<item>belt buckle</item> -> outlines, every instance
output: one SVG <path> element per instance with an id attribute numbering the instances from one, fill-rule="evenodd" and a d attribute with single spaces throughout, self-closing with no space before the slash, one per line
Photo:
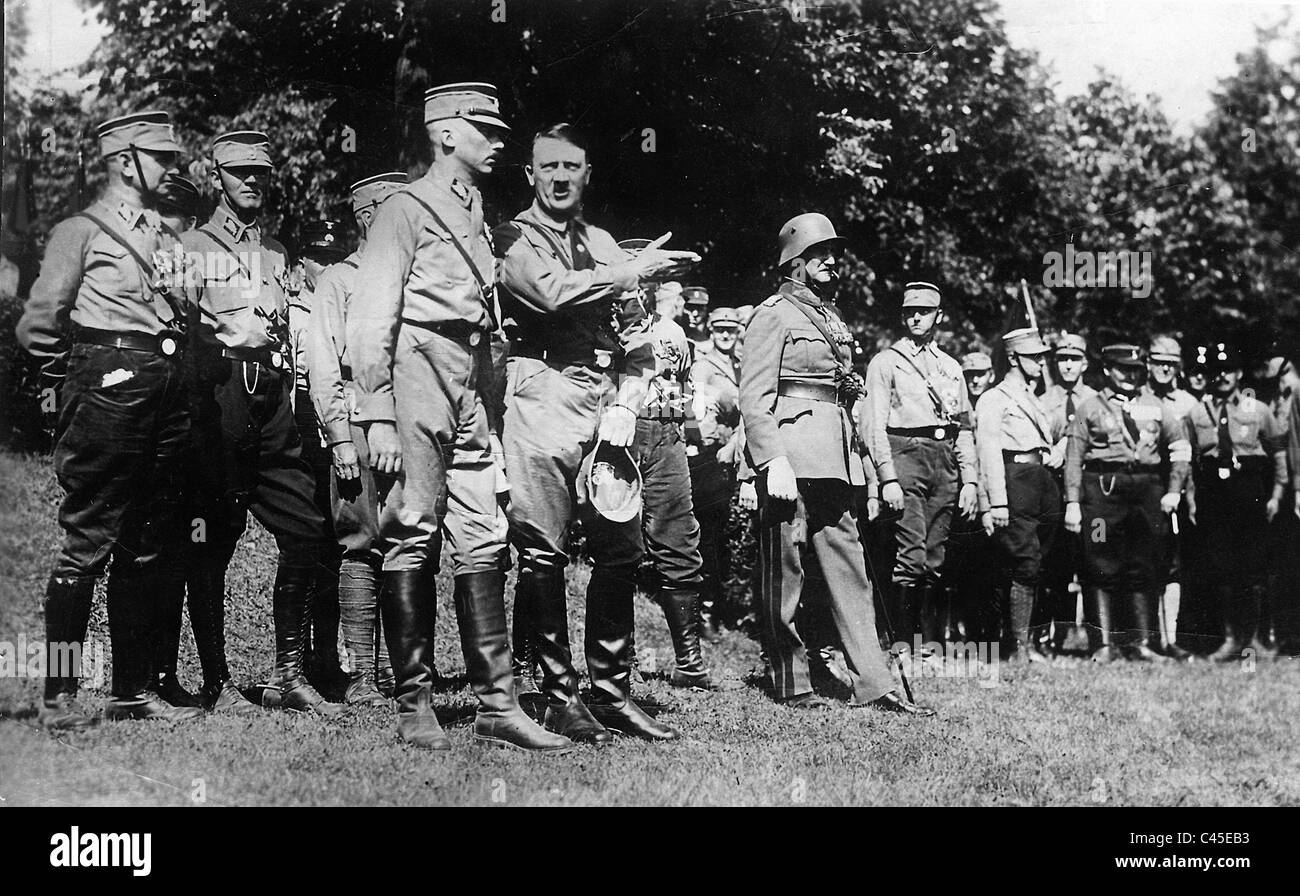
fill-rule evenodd
<path id="1" fill-rule="evenodd" d="M 468 337 L 468 344 L 472 347 L 477 347 L 482 340 L 482 332 L 478 330 L 473 330 Z"/>
<path id="2" fill-rule="evenodd" d="M 1231 468 L 1223 466 L 1218 467 L 1218 478 L 1224 480 L 1229 479 L 1232 473 Z"/>
<path id="3" fill-rule="evenodd" d="M 176 354 L 179 347 L 177 340 L 170 336 L 163 336 L 159 342 L 159 349 L 163 356 L 170 357 Z"/>
<path id="4" fill-rule="evenodd" d="M 937 427 L 934 431 L 934 437 L 936 440 L 940 440 L 945 439 L 946 431 L 944 427 Z"/>
<path id="5" fill-rule="evenodd" d="M 604 369 L 609 367 L 612 362 L 612 352 L 604 350 L 595 349 L 595 358 L 597 367 Z"/>
<path id="6" fill-rule="evenodd" d="M 270 356 L 270 366 L 278 370 L 283 366 L 284 362 L 281 354 L 277 351 L 272 350 Z"/>

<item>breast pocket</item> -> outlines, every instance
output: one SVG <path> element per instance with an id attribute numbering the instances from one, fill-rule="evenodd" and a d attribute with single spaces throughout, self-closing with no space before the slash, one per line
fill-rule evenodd
<path id="1" fill-rule="evenodd" d="M 793 328 L 788 333 L 781 364 L 783 373 L 798 374 L 806 374 L 815 372 L 826 365 L 819 363 L 827 352 L 825 341 L 815 329 L 807 328 Z"/>
<path id="2" fill-rule="evenodd" d="M 140 279 L 133 259 L 125 248 L 113 242 L 96 243 L 91 250 L 87 259 L 87 276 L 111 286 L 117 291 L 138 286 Z"/>

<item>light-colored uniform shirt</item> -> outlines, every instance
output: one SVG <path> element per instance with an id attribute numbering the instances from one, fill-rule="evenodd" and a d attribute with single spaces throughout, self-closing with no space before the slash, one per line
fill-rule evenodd
<path id="1" fill-rule="evenodd" d="M 874 460 L 882 485 L 898 479 L 887 432 L 889 428 L 910 429 L 957 425 L 956 451 L 962 485 L 977 483 L 977 462 L 972 427 L 972 410 L 960 364 L 930 341 L 922 346 L 905 337 L 871 359 L 866 374 L 866 394 L 861 423 L 862 435 L 867 451 Z M 932 387 L 939 406 L 931 395 Z"/>
<path id="2" fill-rule="evenodd" d="M 317 284 L 304 263 L 298 269 L 291 269 L 287 313 L 289 337 L 289 353 L 295 377 L 295 390 L 309 388 L 310 372 L 307 357 L 307 336 L 316 303 L 315 292 Z"/>
<path id="3" fill-rule="evenodd" d="M 354 292 L 360 249 L 343 260 L 326 268 L 320 275 L 313 295 L 314 307 L 307 333 L 306 349 L 311 397 L 327 443 L 331 446 L 351 441 L 350 422 L 357 407 L 349 353 L 345 339 L 348 308 Z"/>
<path id="4" fill-rule="evenodd" d="M 716 350 L 702 356 L 697 355 L 691 370 L 691 379 L 694 392 L 694 408 L 699 424 L 702 443 L 707 446 L 721 447 L 730 441 L 739 423 L 738 399 L 739 361 Z"/>
<path id="5" fill-rule="evenodd" d="M 1185 423 L 1175 416 L 1171 406 L 1145 389 L 1130 398 L 1107 387 L 1083 403 L 1068 431 L 1065 470 L 1066 502 L 1079 502 L 1084 465 L 1090 461 L 1131 464 L 1137 467 L 1158 468 L 1167 456 L 1170 463 L 1168 492 L 1182 492 L 1192 454 Z"/>
<path id="6" fill-rule="evenodd" d="M 480 288 L 479 277 L 490 286 L 494 277 L 494 260 L 484 221 L 481 195 L 476 187 L 448 178 L 432 167 L 423 177 L 391 195 L 377 210 L 361 255 L 356 280 L 356 302 L 347 317 L 346 343 L 351 350 L 354 377 L 362 393 L 358 402 L 358 421 L 394 421 L 392 371 L 398 331 L 405 325 L 468 324 L 480 330 L 485 340 L 495 327 L 494 310 Z M 437 223 L 421 201 L 434 210 L 443 223 Z M 457 247 L 457 242 L 473 262 L 472 269 Z"/>
<path id="7" fill-rule="evenodd" d="M 1054 431 L 1064 434 L 1084 401 L 1096 394 L 1096 390 L 1085 384 L 1080 378 L 1069 390 L 1061 383 L 1052 384 L 1045 392 L 1041 399 L 1042 405 L 1050 417 Z"/>
<path id="8" fill-rule="evenodd" d="M 289 270 L 286 250 L 278 241 L 263 234 L 257 221 L 244 224 L 225 205 L 219 204 L 206 224 L 182 235 L 185 251 L 203 258 L 201 275 L 186 283 L 186 293 L 197 308 L 200 326 L 211 331 L 222 345 L 232 348 L 288 350 L 287 308 L 288 304 Z"/>
<path id="9" fill-rule="evenodd" d="M 179 288 L 172 289 L 174 306 L 156 292 L 132 254 L 88 218 L 73 216 L 58 223 L 51 232 L 39 272 L 16 328 L 17 341 L 36 358 L 49 362 L 67 349 L 66 325 L 154 335 L 184 325 L 177 317 L 184 312 Z M 139 206 L 127 195 L 111 190 L 86 210 L 123 235 L 160 275 L 157 255 L 172 258 L 176 240 L 162 230 L 157 213 Z"/>
<path id="10" fill-rule="evenodd" d="M 1003 452 L 1026 453 L 1047 452 L 1055 440 L 1050 416 L 1021 374 L 1013 369 L 1002 381 L 985 392 L 976 405 L 976 426 L 975 439 L 978 451 L 980 481 L 990 507 L 1006 507 L 1008 503 Z"/>
<path id="11" fill-rule="evenodd" d="M 1220 421 L 1225 415 L 1233 457 L 1257 457 L 1272 456 L 1274 460 L 1274 483 L 1284 487 L 1287 483 L 1286 434 L 1266 403 L 1236 391 L 1223 403 L 1213 394 L 1206 394 L 1201 401 L 1194 404 L 1189 415 L 1196 458 L 1201 461 L 1219 459 L 1219 435 Z"/>

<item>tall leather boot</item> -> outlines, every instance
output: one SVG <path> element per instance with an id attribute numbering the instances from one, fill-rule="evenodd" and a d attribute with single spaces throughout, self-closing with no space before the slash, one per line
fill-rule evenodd
<path id="1" fill-rule="evenodd" d="M 158 616 L 158 630 L 155 644 L 154 665 L 152 680 L 154 690 L 166 702 L 174 706 L 187 707 L 201 707 L 201 701 L 182 686 L 177 675 L 178 658 L 185 598 L 185 581 L 179 577 L 170 577 L 162 583 L 156 596 Z"/>
<path id="2" fill-rule="evenodd" d="M 47 583 L 44 605 L 47 668 L 42 703 L 37 720 L 43 728 L 56 731 L 79 731 L 91 727 L 95 722 L 76 701 L 80 680 L 73 669 L 54 668 L 58 657 L 69 657 L 66 645 L 77 645 L 78 652 L 84 652 L 86 635 L 92 606 L 95 582 L 93 578 L 62 577 L 52 574 Z"/>
<path id="3" fill-rule="evenodd" d="M 1111 591 L 1100 587 L 1090 586 L 1084 590 L 1084 610 L 1092 659 L 1097 662 L 1108 662 L 1116 657 L 1112 639 L 1113 624 Z"/>
<path id="4" fill-rule="evenodd" d="M 1207 658 L 1213 662 L 1231 662 L 1241 658 L 1246 643 L 1243 638 L 1238 623 L 1238 615 L 1235 603 L 1235 591 L 1231 585 L 1221 585 L 1216 588 L 1216 595 L 1223 623 L 1224 643 Z"/>
<path id="5" fill-rule="evenodd" d="M 331 696 L 342 696 L 350 680 L 342 671 L 338 648 L 341 611 L 339 594 L 340 554 L 336 547 L 321 551 L 320 562 L 315 568 L 309 607 L 310 627 L 308 651 L 304 665 L 305 673 L 318 690 Z"/>
<path id="6" fill-rule="evenodd" d="M 234 684 L 227 665 L 224 628 L 225 570 L 232 547 L 227 550 L 215 545 L 206 545 L 191 556 L 193 568 L 187 579 L 190 618 L 203 677 L 200 699 L 209 710 L 215 713 L 242 715 L 257 714 L 258 708 L 247 699 Z"/>
<path id="7" fill-rule="evenodd" d="M 110 572 L 107 588 L 107 608 L 113 657 L 111 699 L 105 708 L 104 717 L 109 720 L 142 719 L 173 722 L 195 720 L 203 715 L 199 707 L 176 707 L 166 702 L 151 689 L 154 658 L 162 616 L 157 605 L 158 592 L 165 590 L 160 576 L 115 569 Z"/>
<path id="8" fill-rule="evenodd" d="M 1277 649 L 1268 645 L 1268 623 L 1265 616 L 1265 586 L 1256 584 L 1247 586 L 1241 606 L 1239 636 L 1244 643 L 1248 644 L 1256 656 L 1262 658 L 1274 658 L 1277 654 Z"/>
<path id="9" fill-rule="evenodd" d="M 943 633 L 944 605 L 946 601 L 946 590 L 937 583 L 928 583 L 921 587 L 917 611 L 919 628 L 922 635 L 922 644 L 943 644 Z"/>
<path id="10" fill-rule="evenodd" d="M 592 685 L 591 710 L 596 719 L 609 730 L 653 741 L 675 740 L 680 736 L 676 730 L 652 718 L 630 698 L 635 585 L 629 571 L 596 567 L 587 588 L 587 617 L 585 649 Z"/>
<path id="11" fill-rule="evenodd" d="M 520 587 L 530 590 L 532 595 L 533 654 L 542 673 L 541 689 L 548 701 L 543 723 L 547 730 L 567 737 L 575 743 L 605 744 L 612 740 L 612 735 L 592 714 L 579 695 L 577 674 L 572 665 L 567 617 L 567 588 L 563 569 L 548 568 L 520 572 Z"/>
<path id="12" fill-rule="evenodd" d="M 533 635 L 536 598 L 535 589 L 536 581 L 534 576 L 520 576 L 517 582 L 514 596 L 513 621 L 511 632 L 514 683 L 517 694 L 538 692 L 533 644 Z"/>
<path id="13" fill-rule="evenodd" d="M 326 701 L 304 676 L 305 644 L 309 632 L 310 618 L 308 607 L 316 571 L 313 565 L 288 564 L 282 559 L 277 570 L 273 591 L 273 613 L 276 649 L 276 661 L 273 683 L 279 690 L 279 708 L 302 712 L 312 712 L 323 715 L 336 715 L 344 710 L 341 705 Z"/>
<path id="14" fill-rule="evenodd" d="M 349 666 L 348 681 L 343 700 L 350 705 L 385 706 L 388 701 L 377 688 L 376 649 L 376 631 L 378 627 L 378 589 L 376 560 L 349 558 L 342 560 L 339 575 L 338 600 L 340 619 Z"/>
<path id="15" fill-rule="evenodd" d="M 1036 593 L 1036 588 L 1030 585 L 1012 582 L 1009 589 L 1007 621 L 1007 638 L 1011 651 L 1008 660 L 1014 662 L 1040 662 L 1043 658 L 1032 648 L 1030 626 Z"/>
<path id="16" fill-rule="evenodd" d="M 1136 592 L 1131 596 L 1134 627 L 1130 632 L 1128 651 L 1131 659 L 1150 662 L 1164 662 L 1167 658 L 1153 649 L 1157 642 L 1158 634 L 1156 604 L 1151 594 L 1144 592 Z"/>
<path id="17" fill-rule="evenodd" d="M 658 593 L 655 599 L 663 611 L 675 653 L 675 668 L 671 677 L 671 684 L 676 687 L 710 689 L 712 685 L 710 673 L 702 655 L 700 640 L 702 621 L 699 595 L 696 591 L 678 590 L 663 590 Z"/>
<path id="18" fill-rule="evenodd" d="M 394 667 L 399 736 L 407 743 L 419 748 L 435 751 L 451 750 L 451 746 L 431 706 L 433 633 L 436 619 L 436 594 L 431 575 L 424 569 L 384 571 L 380 596 L 380 608 L 385 636 Z"/>
<path id="19" fill-rule="evenodd" d="M 474 740 L 487 744 L 541 753 L 560 754 L 572 751 L 574 744 L 568 737 L 546 731 L 521 710 L 514 697 L 514 685 L 504 606 L 505 574 L 497 570 L 456 575 L 454 587 L 454 601 L 457 614 L 463 652 L 471 685 L 479 701 L 474 727 Z"/>

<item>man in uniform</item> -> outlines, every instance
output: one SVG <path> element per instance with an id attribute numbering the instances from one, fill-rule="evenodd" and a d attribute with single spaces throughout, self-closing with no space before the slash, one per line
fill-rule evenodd
<path id="1" fill-rule="evenodd" d="M 1269 583 L 1265 617 L 1260 624 L 1261 640 L 1267 645 L 1269 629 L 1274 631 L 1279 652 L 1290 655 L 1300 655 L 1300 555 L 1294 546 L 1300 542 L 1300 530 L 1294 510 L 1300 510 L 1300 493 L 1288 487 L 1282 499 L 1281 510 L 1269 527 Z M 1288 345 L 1282 340 L 1273 340 L 1260 355 L 1253 376 L 1258 399 L 1266 402 L 1284 431 L 1291 425 L 1292 397 L 1300 391 L 1300 373 L 1296 371 L 1294 343 Z"/>
<path id="2" fill-rule="evenodd" d="M 1239 391 L 1243 365 L 1236 348 L 1220 342 L 1212 347 L 1207 366 L 1212 374 L 1211 392 L 1192 408 L 1190 419 L 1194 435 L 1197 490 L 1196 520 L 1206 544 L 1214 547 L 1206 556 L 1208 587 L 1219 603 L 1223 620 L 1224 642 L 1209 658 L 1220 663 L 1240 658 L 1245 647 L 1261 651 L 1259 626 L 1267 577 L 1267 529 L 1277 516 L 1287 484 L 1286 435 L 1266 403 Z"/>
<path id="3" fill-rule="evenodd" d="M 638 417 L 632 454 L 642 475 L 642 528 L 647 564 L 642 564 L 642 586 L 663 611 L 674 649 L 675 667 L 670 678 L 672 686 L 708 690 L 713 684 L 701 651 L 700 640 L 702 621 L 700 601 L 701 577 L 700 528 L 693 510 L 685 431 L 690 420 L 688 386 L 692 351 L 685 332 L 656 300 L 656 309 L 648 334 L 655 357 L 657 374 L 651 381 L 646 399 Z"/>
<path id="4" fill-rule="evenodd" d="M 326 268 L 340 261 L 346 253 L 341 224 L 334 219 L 308 222 L 302 229 L 300 255 L 288 294 L 288 325 L 294 384 L 293 407 L 303 458 L 311 469 L 315 486 L 314 501 L 332 532 L 332 507 L 330 499 L 331 453 L 311 399 L 311 379 L 307 356 L 308 332 L 317 302 L 316 295 L 319 281 Z M 339 554 L 325 556 L 310 603 L 311 627 L 305 662 L 306 676 L 332 697 L 341 695 L 346 686 L 337 650 L 340 609 L 337 582 Z"/>
<path id="5" fill-rule="evenodd" d="M 866 400 L 862 421 L 864 445 L 878 472 L 882 500 L 892 513 L 897 551 L 892 580 L 898 593 L 900 637 L 922 632 L 925 643 L 936 642 L 940 635 L 930 591 L 942 566 L 954 502 L 964 517 L 973 519 L 978 509 L 977 466 L 971 420 L 972 410 L 959 363 L 934 344 L 935 329 L 942 318 L 940 291 L 933 283 L 918 281 L 906 284 L 902 305 L 902 321 L 907 334 L 872 359 L 866 373 Z"/>
<path id="6" fill-rule="evenodd" d="M 1187 388 L 1187 392 L 1198 401 L 1208 392 L 1209 379 L 1208 361 L 1210 349 L 1209 345 L 1196 345 L 1189 351 L 1184 366 Z"/>
<path id="7" fill-rule="evenodd" d="M 393 677 L 378 612 L 378 571 L 383 558 L 379 537 L 381 508 L 401 505 L 395 477 L 374 471 L 364 429 L 354 421 L 358 398 L 346 336 L 349 309 L 357 290 L 357 272 L 370 228 L 379 205 L 409 182 L 405 172 L 391 172 L 362 179 L 351 186 L 352 205 L 361 240 L 355 252 L 321 272 L 314 291 L 315 307 L 309 321 L 307 337 L 307 364 L 310 375 L 310 394 L 330 456 L 333 470 L 325 470 L 335 534 L 343 552 L 339 574 L 338 601 L 350 675 L 343 699 L 348 704 L 383 705 L 393 689 Z"/>
<path id="8" fill-rule="evenodd" d="M 997 637 L 1000 626 L 1000 610 L 995 562 L 988 535 L 979 520 L 960 518 L 951 526 L 941 577 L 944 587 L 938 600 L 938 623 L 932 635 L 937 633 L 942 639 L 987 641 Z M 985 351 L 964 354 L 960 362 L 970 403 L 977 411 L 979 398 L 985 394 L 994 381 L 993 360 Z"/>
<path id="9" fill-rule="evenodd" d="M 712 344 L 706 323 L 709 310 L 709 294 L 703 286 L 691 286 L 685 288 L 682 293 L 684 302 L 681 323 L 694 349 L 696 359 L 712 351 Z"/>
<path id="10" fill-rule="evenodd" d="M 273 595 L 276 665 L 266 699 L 286 709 L 330 715 L 342 708 L 326 701 L 303 676 L 304 649 L 310 623 L 309 600 L 333 547 L 326 524 L 313 499 L 315 486 L 310 469 L 303 459 L 293 413 L 287 318 L 289 262 L 282 244 L 264 233 L 259 222 L 273 168 L 267 135 L 254 130 L 222 134 L 212 142 L 212 184 L 220 199 L 209 221 L 184 236 L 186 252 L 203 260 L 202 276 L 187 282 L 193 325 L 191 402 L 197 454 L 195 496 L 203 531 L 192 536 L 189 585 L 191 619 L 204 677 L 203 696 L 215 711 L 249 713 L 249 702 L 232 683 L 225 656 L 224 613 L 226 571 L 250 510 L 275 538 L 279 552 Z"/>
<path id="11" fill-rule="evenodd" d="M 180 468 L 189 427 L 180 363 L 185 311 L 158 262 L 174 248 L 174 239 L 165 233 L 155 206 L 160 183 L 175 170 L 180 151 L 167 112 L 144 112 L 105 121 L 96 129 L 109 178 L 106 192 L 85 211 L 59 223 L 51 234 L 40 271 L 15 332 L 20 345 L 45 365 L 44 373 L 55 376 L 67 351 L 66 374 L 62 387 L 53 466 L 65 496 L 58 512 L 64 539 L 45 591 L 46 673 L 39 723 L 51 730 L 83 730 L 93 723 L 77 701 L 81 658 L 96 582 L 111 564 L 106 599 L 113 656 L 112 693 L 105 718 L 187 720 L 202 715 L 197 708 L 171 706 L 153 691 L 154 644 L 165 615 L 157 601 L 179 575 L 177 537 L 186 529 L 181 515 Z"/>
<path id="12" fill-rule="evenodd" d="M 716 627 L 724 598 L 722 584 L 728 564 L 727 526 L 735 484 L 739 417 L 738 401 L 739 363 L 736 350 L 741 324 L 734 308 L 715 308 L 709 314 L 711 351 L 697 354 L 690 375 L 693 388 L 694 413 L 699 426 L 700 444 L 697 453 L 689 457 L 693 507 L 701 530 L 700 547 L 703 566 L 703 605 Z"/>
<path id="13" fill-rule="evenodd" d="M 648 336 L 649 316 L 638 288 L 640 280 L 696 256 L 645 248 L 631 258 L 607 232 L 587 223 L 582 215 L 583 196 L 592 171 L 583 137 L 567 124 L 557 124 L 538 133 L 532 141 L 530 163 L 525 170 L 535 195 L 533 205 L 494 231 L 503 318 L 512 347 L 507 370 L 502 438 L 511 488 L 508 516 L 519 567 L 514 614 L 517 646 L 541 667 L 547 729 L 587 743 L 609 742 L 610 729 L 651 740 L 674 740 L 678 732 L 650 718 L 630 697 L 634 594 L 643 551 L 640 514 L 618 523 L 595 513 L 589 500 L 581 508 L 593 570 L 586 594 L 586 657 L 591 680 L 591 710 L 580 697 L 569 641 L 565 574 L 568 530 L 578 511 L 575 487 L 581 462 L 600 442 L 621 450 L 634 442 L 638 415 L 656 367 Z"/>
<path id="14" fill-rule="evenodd" d="M 1060 495 L 1047 463 L 1054 440 L 1050 418 L 1035 390 L 1040 385 L 1049 350 L 1035 328 L 1015 329 L 1003 336 L 1003 344 L 1011 368 L 1002 381 L 987 392 L 977 403 L 976 441 L 983 501 L 987 503 L 986 531 L 997 548 L 1010 588 L 1003 608 L 1004 640 L 1011 661 L 1035 661 L 1041 657 L 1030 641 L 1030 628 L 1043 556 L 1049 550 L 1061 516 Z"/>
<path id="15" fill-rule="evenodd" d="M 1096 394 L 1096 390 L 1085 383 L 1082 378 L 1088 368 L 1087 341 L 1083 336 L 1066 332 L 1059 335 L 1054 344 L 1052 357 L 1057 375 L 1042 397 L 1042 404 L 1050 419 L 1052 432 L 1056 437 L 1048 464 L 1053 473 L 1059 495 L 1064 496 L 1063 475 L 1067 433 L 1083 401 Z M 1065 649 L 1068 635 L 1078 616 L 1081 545 L 1080 536 L 1065 530 L 1062 513 L 1060 525 L 1044 558 L 1044 567 L 1041 579 L 1045 616 L 1053 627 L 1051 648 L 1058 653 Z"/>
<path id="16" fill-rule="evenodd" d="M 853 705 L 924 716 L 935 714 L 897 694 L 878 643 L 871 587 L 857 525 L 855 487 L 868 483 L 849 411 L 862 395 L 862 381 L 851 368 L 852 335 L 830 303 L 838 280 L 838 257 L 842 241 L 825 215 L 809 213 L 794 217 L 781 227 L 779 264 L 783 279 L 777 293 L 758 306 L 746 332 L 748 359 L 740 370 L 739 401 L 746 432 L 747 463 L 756 471 L 759 500 L 759 584 L 762 640 L 771 672 L 773 696 L 785 706 L 810 710 L 827 705 L 812 689 L 806 643 L 794 621 L 801 602 L 827 602 L 843 649 Z M 809 564 L 819 569 L 824 591 L 808 594 L 818 581 Z"/>
<path id="17" fill-rule="evenodd" d="M 1183 579 L 1181 569 L 1185 553 L 1185 534 L 1191 528 L 1186 514 L 1191 503 L 1185 497 L 1178 509 L 1179 523 L 1176 533 L 1171 527 L 1165 538 L 1165 580 L 1160 590 L 1161 643 L 1165 653 L 1176 659 L 1188 659 L 1191 655 L 1176 643 L 1177 623 L 1180 611 Z M 1186 422 L 1197 398 L 1177 386 L 1182 360 L 1182 350 L 1178 340 L 1168 336 L 1156 336 L 1151 340 L 1148 352 L 1148 390 L 1167 403 L 1177 419 Z M 1193 479 L 1189 478 L 1186 487 L 1190 488 Z"/>
<path id="18" fill-rule="evenodd" d="M 196 226 L 201 197 L 197 187 L 192 181 L 178 174 L 173 173 L 165 177 L 158 193 L 157 209 L 164 226 L 175 239 L 179 240 L 180 235 Z"/>
<path id="19" fill-rule="evenodd" d="M 1147 364 L 1141 347 L 1117 343 L 1102 350 L 1108 387 L 1082 403 L 1068 432 L 1065 465 L 1066 506 L 1064 523 L 1069 532 L 1087 532 L 1083 539 L 1084 599 L 1093 659 L 1105 662 L 1116 655 L 1110 634 L 1118 629 L 1111 610 L 1118 609 L 1126 615 L 1127 653 L 1132 659 L 1155 660 L 1163 658 L 1152 649 L 1156 632 L 1156 609 L 1152 589 L 1160 585 L 1160 547 L 1168 525 L 1165 516 L 1176 511 L 1181 499 L 1191 453 L 1185 426 L 1166 403 L 1142 387 Z"/>
<path id="20" fill-rule="evenodd" d="M 381 518 L 384 555 L 380 604 L 386 638 L 395 669 L 399 735 L 410 744 L 430 751 L 451 749 L 432 707 L 438 532 L 448 544 L 454 579 L 454 601 L 468 676 L 479 702 L 473 734 L 478 742 L 558 755 L 573 749 L 569 739 L 543 731 L 517 706 L 505 616 L 506 520 L 497 498 L 508 488 L 494 443 L 496 421 L 489 417 L 495 383 L 491 336 L 500 327 L 493 287 L 493 261 L 477 181 L 491 174 L 507 133 L 495 86 L 476 82 L 447 84 L 426 91 L 424 117 L 434 159 L 426 175 L 387 199 L 378 209 L 356 274 L 357 296 L 347 320 L 347 343 L 361 397 L 357 419 L 365 425 L 372 466 L 383 473 L 401 473 L 401 507 Z"/>

